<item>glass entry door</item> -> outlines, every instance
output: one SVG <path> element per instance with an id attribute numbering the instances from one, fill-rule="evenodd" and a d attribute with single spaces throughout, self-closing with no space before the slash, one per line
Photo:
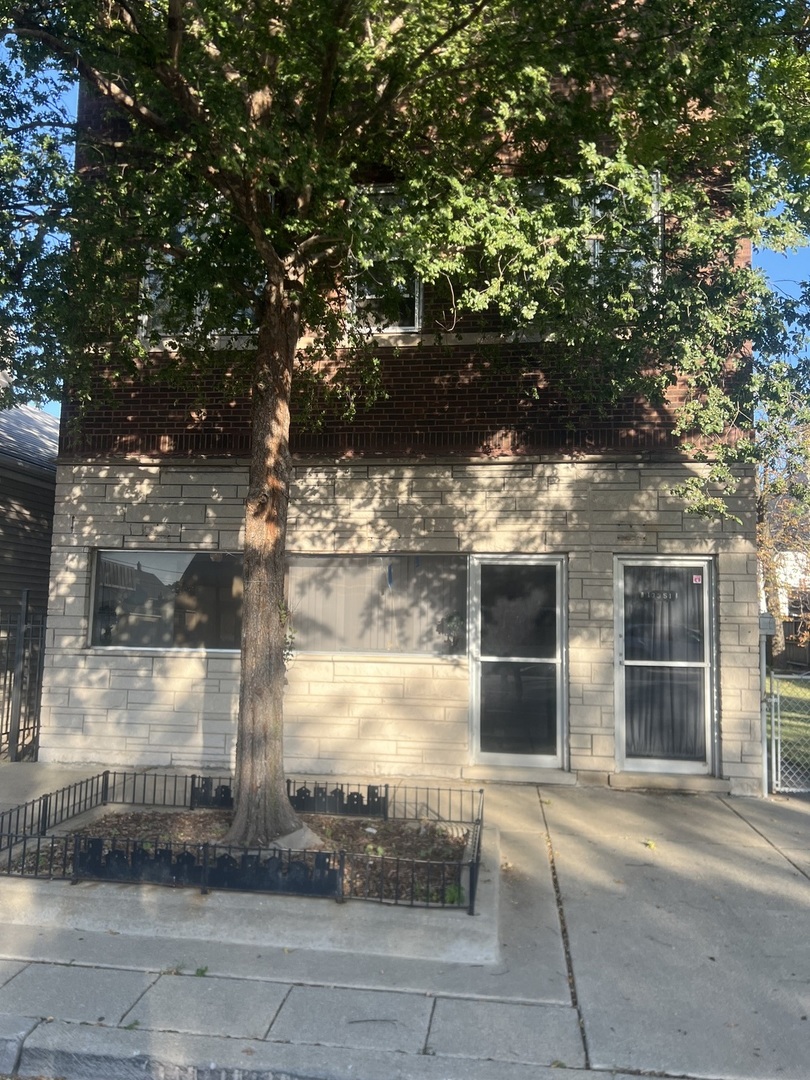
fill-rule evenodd
<path id="1" fill-rule="evenodd" d="M 562 562 L 499 558 L 473 560 L 471 579 L 473 594 L 471 607 L 473 614 L 472 657 L 475 742 L 478 759 L 500 763 L 557 767 L 562 765 L 563 666 L 562 637 Z"/>
<path id="2" fill-rule="evenodd" d="M 712 700 L 711 565 L 708 561 L 630 562 L 619 562 L 617 609 L 619 613 L 617 640 L 618 736 L 619 764 L 627 768 L 648 771 L 709 772 L 712 758 Z"/>

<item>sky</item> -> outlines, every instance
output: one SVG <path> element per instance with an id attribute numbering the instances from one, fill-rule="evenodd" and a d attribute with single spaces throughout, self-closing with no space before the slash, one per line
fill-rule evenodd
<path id="1" fill-rule="evenodd" d="M 753 259 L 755 266 L 764 270 L 773 288 L 778 289 L 794 296 L 798 294 L 798 286 L 801 281 L 810 279 L 810 246 L 797 251 L 785 254 L 764 250 L 755 251 Z"/>

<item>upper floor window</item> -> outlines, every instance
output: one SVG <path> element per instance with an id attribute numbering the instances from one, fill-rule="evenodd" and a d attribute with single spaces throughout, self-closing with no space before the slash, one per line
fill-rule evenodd
<path id="1" fill-rule="evenodd" d="M 374 332 L 389 333 L 415 332 L 421 328 L 422 304 L 421 282 L 415 271 L 407 242 L 406 204 L 403 194 L 394 184 L 378 183 L 359 187 L 353 196 L 351 208 L 358 211 L 350 253 L 349 309 L 365 327 Z"/>
<path id="2" fill-rule="evenodd" d="M 625 201 L 617 190 L 607 186 L 600 189 L 584 209 L 592 231 L 587 241 L 589 259 L 594 270 L 617 265 L 629 259 L 629 266 L 639 272 L 649 265 L 655 279 L 659 275 L 657 260 L 663 250 L 664 219 L 661 198 L 661 177 L 654 172 L 648 201 L 642 199 L 642 211 L 638 219 L 628 224 L 624 220 L 627 210 Z M 650 263 L 651 253 L 655 258 L 655 264 Z"/>
<path id="3" fill-rule="evenodd" d="M 366 321 L 372 330 L 385 333 L 412 332 L 419 331 L 421 327 L 422 292 L 421 283 L 410 267 L 403 263 L 393 264 L 374 263 L 367 269 L 359 273 L 353 282 L 350 299 L 351 310 Z"/>

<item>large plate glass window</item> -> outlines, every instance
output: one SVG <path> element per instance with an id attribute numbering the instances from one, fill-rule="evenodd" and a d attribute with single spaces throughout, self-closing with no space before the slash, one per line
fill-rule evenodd
<path id="1" fill-rule="evenodd" d="M 96 560 L 91 645 L 137 648 L 181 648 L 238 649 L 240 645 L 243 588 L 242 553 L 190 551 L 142 550 L 127 551 L 99 551 Z"/>
<path id="2" fill-rule="evenodd" d="M 707 560 L 675 560 L 650 562 L 618 560 L 617 647 L 618 740 L 619 764 L 629 769 L 653 771 L 709 772 L 712 758 L 712 677 L 713 673 L 711 563 Z"/>
<path id="3" fill-rule="evenodd" d="M 564 563 L 558 559 L 491 558 L 474 559 L 472 583 L 474 619 L 471 647 L 472 664 L 475 744 L 479 760 L 503 764 L 562 767 L 563 761 L 564 676 L 563 593 Z"/>
<path id="4" fill-rule="evenodd" d="M 369 652 L 376 653 L 454 655 L 466 651 L 467 605 L 467 562 L 464 556 L 446 555 L 387 554 L 368 556 L 293 556 L 289 558 L 287 592 L 295 652 Z"/>

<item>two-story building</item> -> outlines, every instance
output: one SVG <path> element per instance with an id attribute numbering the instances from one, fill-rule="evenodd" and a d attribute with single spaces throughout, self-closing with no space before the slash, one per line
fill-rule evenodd
<path id="1" fill-rule="evenodd" d="M 743 471 L 729 519 L 690 517 L 674 489 L 697 470 L 674 436 L 672 410 L 629 400 L 607 418 L 570 400 L 546 373 L 554 363 L 537 347 L 462 332 L 438 345 L 424 317 L 431 298 L 416 295 L 412 323 L 380 338 L 384 396 L 350 423 L 329 420 L 318 433 L 294 432 L 295 478 L 289 513 L 288 603 L 291 629 L 285 728 L 285 765 L 295 775 L 501 779 L 664 785 L 758 795 L 762 789 L 754 477 Z M 168 389 L 133 385 L 84 415 L 78 432 L 65 421 L 59 457 L 41 759 L 118 766 L 228 767 L 233 759 L 238 698 L 242 536 L 249 442 L 247 404 L 212 400 L 204 408 Z"/>

